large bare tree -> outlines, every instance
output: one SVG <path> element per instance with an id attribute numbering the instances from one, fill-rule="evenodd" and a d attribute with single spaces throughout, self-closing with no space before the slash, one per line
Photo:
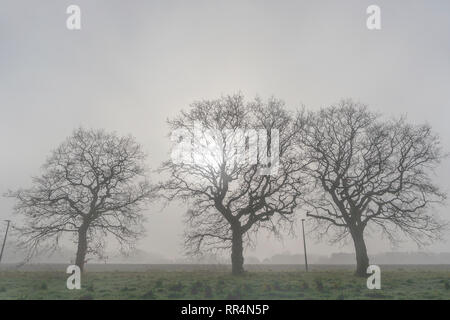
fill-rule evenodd
<path id="1" fill-rule="evenodd" d="M 380 229 L 394 243 L 402 234 L 407 235 L 420 244 L 439 236 L 442 225 L 430 210 L 433 204 L 443 201 L 445 196 L 432 181 L 432 171 L 439 163 L 442 157 L 438 138 L 427 125 L 409 125 L 404 118 L 384 120 L 378 115 L 369 111 L 366 106 L 345 99 L 337 105 L 314 112 L 300 115 L 299 120 L 303 125 L 299 126 L 299 146 L 309 162 L 307 169 L 309 175 L 315 179 L 315 196 L 309 198 L 307 202 L 311 209 L 309 216 L 314 218 L 323 233 L 334 233 L 332 240 L 342 240 L 350 236 L 354 243 L 357 264 L 356 275 L 365 276 L 369 261 L 364 236 L 366 228 Z"/>
<path id="2" fill-rule="evenodd" d="M 142 232 L 142 208 L 151 197 L 151 189 L 146 177 L 145 156 L 139 144 L 130 136 L 121 137 L 101 130 L 87 130 L 80 128 L 54 151 L 43 167 L 43 172 L 41 176 L 33 178 L 32 188 L 9 192 L 8 196 L 16 198 L 15 212 L 24 216 L 24 226 L 18 228 L 22 245 L 30 249 L 30 255 L 42 249 L 46 250 L 56 248 L 64 234 L 70 234 L 77 245 L 75 263 L 83 270 L 87 254 L 102 255 L 108 234 L 117 240 L 122 247 L 133 244 Z"/>
<path id="3" fill-rule="evenodd" d="M 241 274 L 244 270 L 243 248 L 254 239 L 253 235 L 262 227 L 276 233 L 280 226 L 289 226 L 301 193 L 299 180 L 300 164 L 295 158 L 294 147 L 294 119 L 285 109 L 282 101 L 271 99 L 266 103 L 258 99 L 246 104 L 242 95 L 232 95 L 217 100 L 194 102 L 188 111 L 184 111 L 177 117 L 169 121 L 175 143 L 171 159 L 162 165 L 162 171 L 169 175 L 169 179 L 160 185 L 162 193 L 168 200 L 181 199 L 188 203 L 186 242 L 188 252 L 193 254 L 208 250 L 231 249 L 232 274 Z"/>

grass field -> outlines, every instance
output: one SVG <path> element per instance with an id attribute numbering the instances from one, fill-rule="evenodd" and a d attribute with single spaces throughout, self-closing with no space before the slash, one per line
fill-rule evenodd
<path id="1" fill-rule="evenodd" d="M 350 267 L 318 266 L 306 274 L 300 267 L 279 266 L 249 267 L 245 275 L 238 277 L 230 276 L 228 268 L 206 267 L 198 268 L 194 266 L 165 268 L 138 268 L 134 271 L 123 271 L 128 268 L 115 267 L 107 271 L 92 266 L 82 277 L 82 290 L 67 290 L 66 283 L 67 275 L 64 268 L 55 266 L 50 270 L 41 266 L 23 271 L 11 270 L 0 271 L 0 299 L 445 299 L 450 300 L 450 266 L 381 266 L 381 290 L 369 290 L 366 286 L 366 279 L 354 277 Z"/>

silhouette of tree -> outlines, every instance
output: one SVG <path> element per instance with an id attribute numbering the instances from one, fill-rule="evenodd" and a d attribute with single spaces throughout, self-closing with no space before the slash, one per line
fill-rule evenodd
<path id="1" fill-rule="evenodd" d="M 306 200 L 311 209 L 309 216 L 315 218 L 317 230 L 321 231 L 322 235 L 332 230 L 336 231 L 332 240 L 339 241 L 350 235 L 355 245 L 357 266 L 356 274 L 364 276 L 369 263 L 364 236 L 366 227 L 380 228 L 391 241 L 396 241 L 403 232 L 420 244 L 438 237 L 443 226 L 429 210 L 433 204 L 442 202 L 445 196 L 431 180 L 431 172 L 439 163 L 442 157 L 439 140 L 428 125 L 409 125 L 404 118 L 396 120 L 383 120 L 380 116 L 369 111 L 367 107 L 346 99 L 335 106 L 299 115 L 298 121 L 305 125 L 299 126 L 298 140 L 300 148 L 309 163 L 306 167 L 309 175 L 315 179 L 315 193 Z"/>
<path id="2" fill-rule="evenodd" d="M 48 250 L 55 249 L 64 233 L 72 235 L 77 246 L 75 263 L 83 270 L 87 254 L 91 254 L 101 256 L 105 243 L 105 237 L 110 234 L 123 246 L 132 245 L 142 232 L 143 217 L 141 213 L 145 203 L 151 198 L 151 188 L 145 177 L 144 154 L 132 136 L 120 137 L 113 133 L 107 133 L 102 130 L 86 130 L 80 128 L 54 151 L 43 167 L 43 175 L 33 178 L 33 187 L 9 192 L 8 196 L 16 198 L 15 212 L 24 216 L 24 226 L 18 228 L 22 245 L 29 249 L 30 257 L 41 249 Z"/>
<path id="3" fill-rule="evenodd" d="M 186 217 L 188 228 L 186 235 L 186 246 L 189 253 L 196 254 L 204 250 L 231 250 L 232 274 L 241 274 L 244 270 L 243 250 L 245 245 L 251 244 L 254 234 L 262 227 L 276 233 L 280 227 L 289 225 L 301 194 L 300 171 L 300 162 L 295 159 L 294 147 L 295 135 L 293 118 L 284 108 L 283 101 L 272 99 L 265 103 L 258 99 L 246 104 L 241 94 L 210 101 L 204 101 L 193 103 L 189 111 L 184 111 L 177 117 L 169 122 L 176 144 L 173 150 L 171 159 L 162 165 L 161 171 L 169 174 L 169 179 L 160 185 L 161 192 L 169 201 L 180 199 L 188 203 L 189 207 Z"/>

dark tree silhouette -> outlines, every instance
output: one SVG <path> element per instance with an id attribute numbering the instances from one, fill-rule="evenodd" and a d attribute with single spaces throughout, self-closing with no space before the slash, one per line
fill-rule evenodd
<path id="1" fill-rule="evenodd" d="M 314 197 L 309 197 L 307 202 L 311 209 L 309 216 L 315 218 L 321 234 L 336 231 L 332 240 L 341 240 L 350 235 L 354 243 L 357 263 L 356 275 L 365 276 L 369 262 L 364 236 L 366 227 L 379 228 L 392 241 L 396 241 L 403 232 L 420 244 L 438 237 L 442 226 L 436 217 L 429 213 L 432 204 L 442 202 L 446 196 L 431 182 L 431 174 L 442 158 L 438 137 L 433 134 L 429 126 L 407 124 L 403 118 L 398 120 L 384 120 L 378 115 L 372 113 L 363 105 L 346 100 L 337 105 L 314 112 L 299 115 L 299 120 L 303 125 L 299 127 L 299 145 L 310 163 L 307 167 L 308 174 L 315 179 L 316 192 Z"/>
<path id="2" fill-rule="evenodd" d="M 110 234 L 123 246 L 132 244 L 142 232 L 142 207 L 151 197 L 151 189 L 145 177 L 144 154 L 132 136 L 120 137 L 115 134 L 102 131 L 78 129 L 52 153 L 43 167 L 42 176 L 33 178 L 32 188 L 9 192 L 8 196 L 16 198 L 15 212 L 24 216 L 24 226 L 18 228 L 22 245 L 29 249 L 30 256 L 42 249 L 47 250 L 56 248 L 63 235 L 71 234 L 77 246 L 75 263 L 83 270 L 87 254 L 101 255 L 105 245 L 105 238 Z"/>
<path id="3" fill-rule="evenodd" d="M 281 226 L 288 226 L 301 193 L 299 179 L 300 166 L 293 151 L 294 135 L 294 120 L 284 108 L 283 102 L 271 98 L 266 104 L 258 99 L 245 105 L 242 95 L 234 95 L 211 101 L 204 101 L 193 103 L 190 110 L 181 112 L 179 116 L 169 122 L 176 144 L 172 153 L 172 159 L 162 165 L 161 171 L 169 174 L 169 179 L 160 185 L 162 195 L 169 200 L 180 199 L 188 202 L 186 244 L 189 253 L 194 254 L 206 250 L 231 249 L 232 274 L 241 274 L 244 270 L 243 248 L 253 240 L 252 236 L 261 228 L 266 228 L 276 233 Z"/>

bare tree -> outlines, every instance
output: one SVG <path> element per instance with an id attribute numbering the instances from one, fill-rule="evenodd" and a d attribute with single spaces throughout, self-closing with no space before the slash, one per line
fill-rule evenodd
<path id="1" fill-rule="evenodd" d="M 41 249 L 47 250 L 56 248 L 63 235 L 70 234 L 77 246 L 75 263 L 83 270 L 87 254 L 101 255 L 104 249 L 106 236 L 111 235 L 122 245 L 132 245 L 142 232 L 142 223 L 143 217 L 141 213 L 143 206 L 151 197 L 151 188 L 145 177 L 144 154 L 132 136 L 120 137 L 113 133 L 107 133 L 102 130 L 86 130 L 80 128 L 54 151 L 43 167 L 42 176 L 33 178 L 32 188 L 9 192 L 8 196 L 16 198 L 15 212 L 24 216 L 24 226 L 18 229 L 22 240 L 22 245 L 30 249 L 31 256 Z"/>
<path id="2" fill-rule="evenodd" d="M 439 144 L 439 138 L 433 134 L 429 126 L 407 124 L 403 118 L 396 120 L 384 120 L 378 115 L 371 113 L 366 106 L 346 100 L 334 106 L 312 113 L 299 115 L 299 120 L 303 125 L 299 127 L 299 145 L 310 163 L 307 167 L 308 172 L 315 180 L 316 193 L 306 201 L 311 209 L 309 216 L 314 218 L 322 234 L 335 231 L 332 241 L 344 240 L 349 234 L 354 242 L 357 263 L 356 274 L 364 276 L 369 263 L 364 237 L 366 227 L 380 230 L 394 243 L 402 234 L 406 234 L 420 244 L 438 237 L 442 224 L 428 211 L 434 203 L 438 203 L 444 200 L 445 196 L 431 181 L 432 170 L 438 165 L 442 156 Z"/>
<path id="3" fill-rule="evenodd" d="M 246 105 L 241 94 L 210 101 L 193 102 L 189 111 L 183 111 L 178 117 L 169 121 L 175 144 L 171 159 L 162 165 L 161 171 L 169 174 L 169 179 L 160 185 L 162 193 L 168 200 L 181 199 L 188 203 L 186 245 L 189 253 L 194 254 L 206 250 L 231 250 L 232 274 L 241 274 L 244 270 L 243 248 L 255 238 L 251 237 L 262 227 L 276 233 L 280 226 L 288 226 L 301 194 L 299 179 L 300 167 L 293 151 L 295 139 L 293 118 L 285 109 L 282 101 L 271 99 L 265 103 L 258 99 Z"/>

